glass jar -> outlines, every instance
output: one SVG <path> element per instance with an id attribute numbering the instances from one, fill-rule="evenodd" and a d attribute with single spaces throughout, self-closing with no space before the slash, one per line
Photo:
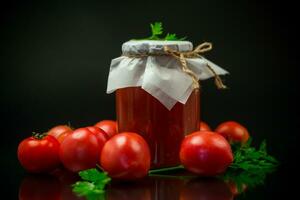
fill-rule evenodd
<path id="1" fill-rule="evenodd" d="M 135 132 L 143 136 L 143 137 L 147 142 L 151 152 L 152 168 L 168 167 L 175 166 L 180 164 L 179 156 L 180 144 L 186 134 L 199 130 L 199 124 L 200 102 L 199 89 L 195 89 L 190 96 L 185 104 L 177 102 L 173 108 L 169 110 L 154 97 L 139 87 L 130 87 L 116 90 L 116 107 L 118 126 L 119 132 L 125 132 L 126 131 Z"/>
<path id="2" fill-rule="evenodd" d="M 211 43 L 204 43 L 197 46 L 193 51 L 193 44 L 188 41 L 168 41 L 146 40 L 132 40 L 122 44 L 122 56 L 113 59 L 110 66 L 107 89 L 107 93 L 116 92 L 116 105 L 118 128 L 118 132 L 135 132 L 141 135 L 147 142 L 150 148 L 152 159 L 151 168 L 171 167 L 180 164 L 179 153 L 181 142 L 186 134 L 199 130 L 200 96 L 198 80 L 203 80 L 214 77 L 219 79 L 215 81 L 220 81 L 218 76 L 228 73 L 221 68 L 198 54 L 198 53 L 207 51 L 211 49 Z"/>

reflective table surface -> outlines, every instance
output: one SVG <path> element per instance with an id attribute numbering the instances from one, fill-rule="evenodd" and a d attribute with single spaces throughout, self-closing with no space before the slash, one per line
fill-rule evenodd
<path id="1" fill-rule="evenodd" d="M 106 188 L 106 193 L 96 198 L 91 198 L 79 197 L 73 193 L 71 185 L 80 180 L 78 176 L 63 169 L 59 169 L 50 175 L 42 175 L 22 174 L 22 179 L 20 179 L 18 187 L 18 196 L 19 200 L 77 200 L 81 199 L 100 200 L 165 200 L 218 200 L 247 199 L 273 199 L 284 195 L 279 179 L 282 168 L 279 169 L 266 177 L 265 181 L 257 185 L 248 187 L 247 183 L 235 182 L 236 177 L 229 178 L 215 177 L 203 178 L 205 177 L 195 177 L 194 175 L 182 170 L 182 171 L 170 174 L 154 175 L 132 182 L 126 182 L 112 181 Z M 253 177 L 251 180 L 246 179 L 249 183 L 258 182 L 260 177 Z"/>

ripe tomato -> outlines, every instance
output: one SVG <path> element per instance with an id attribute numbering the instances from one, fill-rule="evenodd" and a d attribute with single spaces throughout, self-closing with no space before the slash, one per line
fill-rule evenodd
<path id="1" fill-rule="evenodd" d="M 50 129 L 47 133 L 49 135 L 51 135 L 58 139 L 58 137 L 62 134 L 67 131 L 72 131 L 72 128 L 68 127 L 70 126 L 64 125 L 59 125 L 57 126 L 56 126 Z"/>
<path id="2" fill-rule="evenodd" d="M 211 131 L 211 129 L 208 124 L 202 121 L 199 123 L 200 129 L 198 130 L 203 131 Z"/>
<path id="3" fill-rule="evenodd" d="M 88 130 L 92 132 L 98 136 L 100 140 L 103 140 L 103 137 L 106 141 L 107 140 L 110 138 L 106 132 L 98 127 L 94 126 L 85 127 L 88 129 Z"/>
<path id="4" fill-rule="evenodd" d="M 108 172 L 109 176 L 113 178 L 121 179 L 125 179 L 129 180 L 139 178 L 146 176 L 150 167 L 150 151 L 148 146 L 145 140 L 139 135 L 135 133 L 125 132 L 116 135 L 106 142 L 101 153 L 100 162 L 104 170 Z"/>
<path id="5" fill-rule="evenodd" d="M 182 190 L 180 194 L 180 200 L 233 200 L 233 195 L 230 190 L 230 189 L 225 182 L 221 180 L 216 178 L 201 179 L 197 178 L 199 179 L 194 179 L 188 182 Z"/>
<path id="6" fill-rule="evenodd" d="M 98 127 L 106 132 L 109 137 L 111 137 L 116 134 L 117 134 L 117 125 L 116 121 L 108 120 L 104 120 L 102 121 L 101 121 L 95 124 L 94 126 Z"/>
<path id="7" fill-rule="evenodd" d="M 182 163 L 189 171 L 205 176 L 213 176 L 224 172 L 227 168 L 233 161 L 233 157 L 231 147 L 225 138 L 213 132 L 205 131 L 199 131 L 186 136 L 181 145 L 180 154 L 180 159 Z"/>
<path id="8" fill-rule="evenodd" d="M 25 139 L 19 144 L 18 149 L 18 158 L 22 166 L 28 171 L 34 173 L 47 172 L 54 169 L 59 166 L 60 162 L 58 152 L 59 154 L 59 148 L 60 144 L 53 136 L 49 135 L 45 136 L 40 135 L 36 135 Z"/>
<path id="9" fill-rule="evenodd" d="M 216 130 L 215 131 L 224 137 L 230 142 L 236 142 L 245 143 L 248 141 L 249 137 L 249 133 L 247 129 L 242 125 L 234 121 L 230 121 L 222 123 L 216 128 Z"/>
<path id="10" fill-rule="evenodd" d="M 59 143 L 63 143 L 62 142 L 66 137 L 67 136 L 73 132 L 73 130 L 69 131 L 66 131 L 59 135 L 57 139 L 59 142 Z"/>
<path id="11" fill-rule="evenodd" d="M 64 166 L 69 170 L 73 172 L 77 172 L 83 170 L 95 167 L 98 162 L 101 150 L 102 150 L 103 146 L 107 139 L 100 140 L 97 134 L 93 133 L 86 128 L 80 128 L 75 130 L 71 134 L 67 135 L 65 139 L 62 141 L 59 153 L 60 158 Z"/>
<path id="12" fill-rule="evenodd" d="M 19 189 L 19 200 L 60 200 L 60 184 L 58 180 L 54 177 L 49 175 L 44 175 L 42 176 L 30 176 L 25 178 L 22 182 Z"/>

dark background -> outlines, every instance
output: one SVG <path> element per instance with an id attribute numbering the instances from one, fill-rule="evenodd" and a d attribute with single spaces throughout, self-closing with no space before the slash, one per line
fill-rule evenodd
<path id="1" fill-rule="evenodd" d="M 296 5 L 287 0 L 283 3 L 272 1 L 273 3 L 249 1 L 218 1 L 214 0 L 200 1 L 139 1 L 135 2 L 88 1 L 10 1 L 6 4 L 1 4 L 0 44 L 1 90 L 1 164 L 3 192 L 17 198 L 18 186 L 25 173 L 17 161 L 16 152 L 18 143 L 34 131 L 43 132 L 56 125 L 70 122 L 73 127 L 87 126 L 103 119 L 115 119 L 114 95 L 105 94 L 110 61 L 121 54 L 121 43 L 133 38 L 142 38 L 150 35 L 149 23 L 156 21 L 163 22 L 166 32 L 173 32 L 186 37 L 196 45 L 204 41 L 211 41 L 214 46 L 212 51 L 206 54 L 207 58 L 229 71 L 231 75 L 223 78 L 230 89 L 226 91 L 217 91 L 211 79 L 202 83 L 202 118 L 213 127 L 224 120 L 236 120 L 247 126 L 256 144 L 260 143 L 263 139 L 267 140 L 269 152 L 280 160 L 281 166 L 278 171 L 267 179 L 267 184 L 259 189 L 260 198 L 285 197 L 292 186 L 289 182 L 297 167 L 293 163 L 299 155 L 297 151 L 297 141 L 299 133 L 295 131 L 298 121 L 296 101 L 297 83 L 297 34 L 295 29 L 298 25 Z"/>

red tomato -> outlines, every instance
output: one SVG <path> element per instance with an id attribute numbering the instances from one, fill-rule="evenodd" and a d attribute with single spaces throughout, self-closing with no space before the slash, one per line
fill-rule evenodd
<path id="1" fill-rule="evenodd" d="M 64 132 L 58 136 L 57 141 L 58 139 L 59 143 L 63 143 L 62 142 L 66 137 L 67 136 L 73 132 L 74 131 L 66 131 Z"/>
<path id="2" fill-rule="evenodd" d="M 108 120 L 104 120 L 102 121 L 101 121 L 95 124 L 94 126 L 98 127 L 106 132 L 109 137 L 111 137 L 116 134 L 117 134 L 117 125 L 116 121 Z"/>
<path id="3" fill-rule="evenodd" d="M 220 136 L 220 135 L 213 132 L 205 131 L 199 131 L 186 136 L 181 145 L 180 154 L 180 159 L 183 165 L 190 171 L 198 174 L 204 176 L 213 176 L 224 172 L 227 168 L 233 161 L 233 157 L 231 147 L 224 137 Z"/>
<path id="4" fill-rule="evenodd" d="M 59 154 L 61 160 L 64 166 L 69 170 L 73 172 L 77 172 L 83 170 L 95 167 L 98 162 L 101 151 L 106 140 L 100 140 L 97 134 L 93 133 L 86 128 L 81 128 L 74 130 L 72 134 L 67 135 L 65 139 L 62 141 Z"/>
<path id="5" fill-rule="evenodd" d="M 51 135 L 58 139 L 58 137 L 62 134 L 67 131 L 72 131 L 72 128 L 68 127 L 70 126 L 64 125 L 59 125 L 57 126 L 56 126 L 50 129 L 47 133 L 49 135 Z"/>
<path id="6" fill-rule="evenodd" d="M 25 178 L 22 182 L 19 189 L 19 200 L 60 200 L 60 184 L 58 180 L 54 177 L 47 175 L 49 176 L 30 176 Z"/>
<path id="7" fill-rule="evenodd" d="M 208 124 L 202 121 L 199 123 L 200 129 L 198 130 L 203 131 L 211 131 L 211 129 Z"/>
<path id="8" fill-rule="evenodd" d="M 230 121 L 222 123 L 216 128 L 216 130 L 215 131 L 224 137 L 230 142 L 236 142 L 245 143 L 248 141 L 249 137 L 249 133 L 247 129 L 242 125 L 234 121 Z"/>
<path id="9" fill-rule="evenodd" d="M 48 135 L 41 138 L 35 137 L 33 136 L 23 140 L 19 145 L 18 148 L 18 158 L 22 166 L 28 171 L 34 173 L 47 172 L 52 170 L 59 166 L 60 162 L 58 152 L 59 154 L 59 147 L 60 145 L 58 141 L 52 136 Z"/>
<path id="10" fill-rule="evenodd" d="M 105 141 L 109 139 L 110 138 L 106 132 L 98 127 L 94 126 L 90 126 L 85 128 L 89 129 L 88 130 L 94 133 L 98 136 L 100 140 L 103 140 L 104 137 Z"/>
<path id="11" fill-rule="evenodd" d="M 100 159 L 102 168 L 108 172 L 109 176 L 113 178 L 121 179 L 125 179 L 129 180 L 139 178 L 146 176 L 150 167 L 150 151 L 148 146 L 145 140 L 139 135 L 135 133 L 125 132 L 116 135 L 106 142 L 103 148 Z"/>
<path id="12" fill-rule="evenodd" d="M 179 200 L 233 200 L 233 195 L 230 190 L 230 189 L 225 182 L 219 179 L 215 178 L 211 178 L 207 179 L 196 179 L 189 181 L 186 185 L 182 190 L 180 196 Z"/>

